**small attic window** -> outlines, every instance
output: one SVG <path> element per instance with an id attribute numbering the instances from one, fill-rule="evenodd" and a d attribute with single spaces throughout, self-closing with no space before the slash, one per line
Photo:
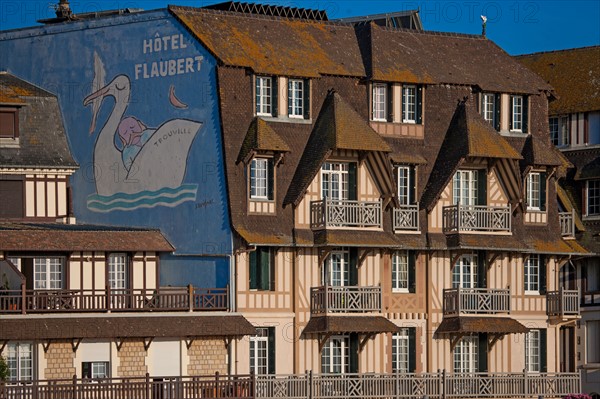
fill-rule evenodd
<path id="1" fill-rule="evenodd" d="M 16 139 L 19 137 L 18 120 L 18 108 L 0 108 L 0 139 Z"/>

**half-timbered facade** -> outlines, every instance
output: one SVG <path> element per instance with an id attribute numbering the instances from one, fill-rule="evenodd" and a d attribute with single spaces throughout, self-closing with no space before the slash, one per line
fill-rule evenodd
<path id="1" fill-rule="evenodd" d="M 549 82 L 555 89 L 559 98 L 549 104 L 549 125 L 551 141 L 575 167 L 561 181 L 559 189 L 559 206 L 563 216 L 572 213 L 576 216 L 574 222 L 565 225 L 595 256 L 571 259 L 560 271 L 560 284 L 566 289 L 576 289 L 580 291 L 581 319 L 576 326 L 567 326 L 564 331 L 572 349 L 561 353 L 561 362 L 566 367 L 579 367 L 583 368 L 582 381 L 584 392 L 600 396 L 600 306 L 600 268 L 598 230 L 598 221 L 600 213 L 596 206 L 596 188 L 600 183 L 600 175 L 598 171 L 600 136 L 600 99 L 598 95 L 599 85 L 596 77 L 600 74 L 600 47 L 596 46 L 518 56 L 518 60 Z"/>

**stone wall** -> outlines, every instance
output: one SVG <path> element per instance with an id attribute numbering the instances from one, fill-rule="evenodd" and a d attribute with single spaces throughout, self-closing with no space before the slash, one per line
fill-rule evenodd
<path id="1" fill-rule="evenodd" d="M 124 341 L 118 353 L 120 363 L 117 368 L 117 372 L 120 377 L 141 377 L 145 376 L 148 370 L 145 361 L 147 353 L 144 347 L 144 341 Z"/>
<path id="2" fill-rule="evenodd" d="M 45 358 L 47 362 L 47 366 L 44 370 L 44 379 L 71 379 L 76 372 L 74 365 L 74 359 L 75 355 L 72 348 L 72 344 L 69 342 L 52 342 L 49 346 L 48 350 L 44 354 Z"/>
<path id="3" fill-rule="evenodd" d="M 188 371 L 189 376 L 208 375 L 212 375 L 216 372 L 223 374 L 227 374 L 227 349 L 223 340 L 224 339 L 199 339 L 194 340 L 188 351 L 189 358 Z"/>

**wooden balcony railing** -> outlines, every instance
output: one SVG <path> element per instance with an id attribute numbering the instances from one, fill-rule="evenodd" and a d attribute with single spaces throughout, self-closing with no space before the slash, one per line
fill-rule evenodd
<path id="1" fill-rule="evenodd" d="M 393 213 L 393 226 L 395 231 L 419 231 L 419 209 L 418 205 L 402 205 L 398 208 L 394 208 Z"/>
<path id="2" fill-rule="evenodd" d="M 130 399 L 185 399 L 208 398 L 227 398 L 250 399 L 256 398 L 255 391 L 255 382 L 253 376 L 219 376 L 218 373 L 212 376 L 184 377 L 152 377 L 148 376 L 136 378 L 71 379 L 63 380 L 38 380 L 0 383 L 0 398 L 15 399 Z"/>
<path id="3" fill-rule="evenodd" d="M 566 290 L 561 288 L 557 291 L 551 291 L 547 292 L 547 316 L 554 316 L 563 317 L 572 316 L 578 316 L 580 313 L 580 302 L 578 290 Z"/>
<path id="4" fill-rule="evenodd" d="M 338 313 L 356 313 L 381 312 L 381 287 L 375 286 L 371 287 L 349 286 L 344 287 L 332 286 L 311 287 L 311 313 L 315 314 Z"/>
<path id="5" fill-rule="evenodd" d="M 220 288 L 208 289 L 189 287 L 169 287 L 153 289 L 113 289 L 107 288 L 103 290 L 69 290 L 65 289 L 57 290 L 6 290 L 0 292 L 0 314 L 13 313 L 21 314 L 38 313 L 83 312 L 102 312 L 106 311 L 117 312 L 150 311 L 226 311 L 229 307 L 228 288 Z"/>
<path id="6" fill-rule="evenodd" d="M 322 399 L 371 398 L 386 399 L 409 398 L 449 399 L 463 398 L 562 398 L 571 393 L 579 393 L 581 386 L 579 373 L 482 373 L 454 374 L 442 371 L 435 373 L 414 374 L 409 373 L 371 374 L 370 373 L 334 375 L 307 373 L 303 375 L 256 376 L 256 397 L 263 399 L 287 398 L 292 399 Z"/>
<path id="7" fill-rule="evenodd" d="M 574 210 L 571 212 L 559 212 L 559 221 L 561 232 L 562 237 L 574 237 L 575 231 L 575 225 L 574 220 L 575 222 Z"/>
<path id="8" fill-rule="evenodd" d="M 382 228 L 382 201 L 364 201 L 323 199 L 323 200 L 311 202 L 311 229 L 336 228 Z"/>
<path id="9" fill-rule="evenodd" d="M 443 207 L 443 233 L 472 232 L 511 232 L 511 206 L 478 206 L 452 205 Z"/>
<path id="10" fill-rule="evenodd" d="M 230 398 L 243 399 L 358 399 L 371 398 L 375 399 L 424 398 L 437 399 L 480 398 L 562 398 L 572 393 L 581 393 L 580 373 L 479 373 L 457 374 L 440 371 L 436 373 L 342 374 L 314 374 L 310 371 L 303 374 L 290 375 L 220 376 L 164 377 L 119 378 L 17 381 L 0 383 L 0 398 L 31 399 L 166 399 Z"/>
<path id="11" fill-rule="evenodd" d="M 586 291 L 582 293 L 581 304 L 581 306 L 600 306 L 600 290 L 595 290 L 597 291 Z"/>
<path id="12" fill-rule="evenodd" d="M 465 288 L 454 288 L 452 289 L 444 289 L 443 309 L 444 315 L 473 314 L 481 314 L 510 313 L 510 289 Z"/>

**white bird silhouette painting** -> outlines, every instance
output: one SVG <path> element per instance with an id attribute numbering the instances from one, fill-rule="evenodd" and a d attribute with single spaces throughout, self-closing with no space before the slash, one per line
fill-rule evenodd
<path id="1" fill-rule="evenodd" d="M 159 205 L 173 207 L 187 201 L 195 201 L 197 184 L 182 184 L 186 171 L 188 154 L 194 139 L 202 126 L 201 122 L 184 119 L 171 119 L 155 128 L 149 128 L 138 118 L 131 116 L 124 116 L 130 101 L 131 89 L 130 78 L 126 75 L 122 74 L 117 76 L 109 83 L 90 94 L 83 101 L 84 106 L 93 105 L 91 129 L 93 133 L 101 102 L 108 97 L 114 98 L 114 106 L 108 118 L 99 132 L 94 145 L 93 160 L 94 176 L 97 194 L 88 197 L 88 209 L 99 212 L 109 212 L 115 210 L 130 210 L 140 208 L 151 208 Z M 96 68 L 102 63 L 95 61 Z M 100 73 L 104 74 L 102 66 Z M 96 75 L 94 83 L 98 80 Z"/>

